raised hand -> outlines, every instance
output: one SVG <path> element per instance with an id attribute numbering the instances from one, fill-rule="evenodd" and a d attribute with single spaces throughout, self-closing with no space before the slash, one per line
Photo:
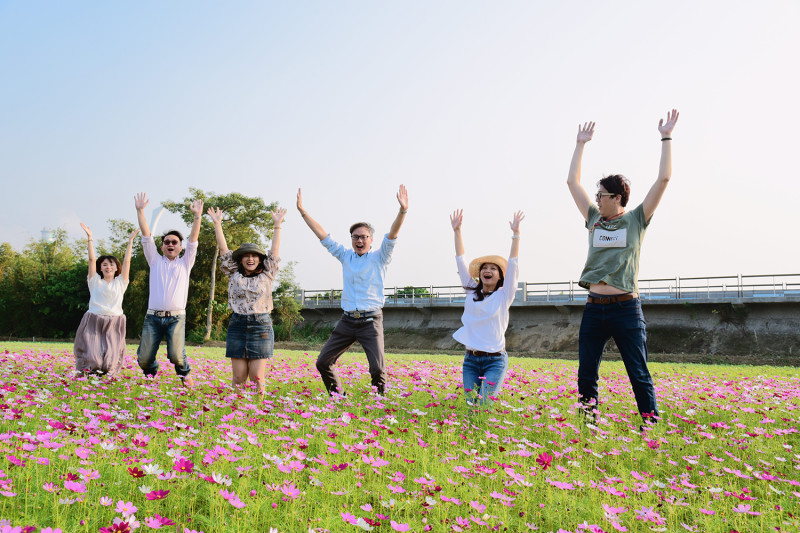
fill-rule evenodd
<path id="1" fill-rule="evenodd" d="M 520 222 L 526 217 L 522 211 L 518 211 L 513 215 L 513 220 L 509 222 L 511 230 L 514 234 L 518 234 L 520 231 Z"/>
<path id="2" fill-rule="evenodd" d="M 577 143 L 585 143 L 591 140 L 593 136 L 594 132 L 595 124 L 594 122 L 587 122 L 582 125 L 584 126 L 579 125 L 577 137 Z"/>
<path id="3" fill-rule="evenodd" d="M 463 220 L 463 209 L 459 209 L 450 214 L 450 219 L 453 231 L 457 231 L 460 230 Z"/>
<path id="4" fill-rule="evenodd" d="M 194 214 L 195 218 L 200 218 L 202 215 L 202 209 L 204 203 L 202 199 L 195 199 L 190 205 L 190 211 Z"/>
<path id="5" fill-rule="evenodd" d="M 223 214 L 222 209 L 209 207 L 207 213 L 211 219 L 214 224 L 221 223 Z"/>
<path id="6" fill-rule="evenodd" d="M 304 213 L 302 196 L 302 192 L 300 188 L 298 188 L 296 204 L 296 206 L 298 210 L 301 214 Z"/>
<path id="7" fill-rule="evenodd" d="M 140 230 L 137 228 L 130 233 L 129 237 L 129 241 L 132 242 L 133 240 L 139 232 Z"/>
<path id="8" fill-rule="evenodd" d="M 275 228 L 279 228 L 287 212 L 286 208 L 280 208 L 275 211 L 271 213 L 272 220 Z"/>
<path id="9" fill-rule="evenodd" d="M 407 211 L 409 203 L 408 202 L 408 194 L 405 186 L 401 184 L 398 191 L 397 195 L 397 199 L 400 205 L 402 211 Z"/>
<path id="10" fill-rule="evenodd" d="M 146 194 L 142 192 L 135 195 L 135 207 L 137 210 L 141 210 L 145 208 L 149 204 L 149 200 L 146 198 Z"/>
<path id="11" fill-rule="evenodd" d="M 679 115 L 678 111 L 676 109 L 672 109 L 667 115 L 667 119 L 665 123 L 663 118 L 659 120 L 658 129 L 660 133 L 662 138 L 670 137 L 678 119 Z"/>
<path id="12" fill-rule="evenodd" d="M 92 239 L 92 232 L 90 228 L 83 223 L 80 223 L 81 228 L 86 232 L 88 239 Z"/>

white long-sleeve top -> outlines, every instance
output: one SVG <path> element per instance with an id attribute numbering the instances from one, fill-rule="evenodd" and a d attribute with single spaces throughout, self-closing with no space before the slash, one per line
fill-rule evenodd
<path id="1" fill-rule="evenodd" d="M 453 338 L 468 349 L 489 352 L 502 352 L 505 348 L 505 334 L 509 321 L 509 308 L 514 300 L 518 282 L 518 258 L 509 258 L 507 270 L 503 286 L 489 296 L 480 301 L 474 301 L 474 291 L 467 290 L 462 321 L 463 326 L 453 334 Z M 469 275 L 469 268 L 463 256 L 457 256 L 456 261 L 462 286 L 469 288 L 477 287 L 478 282 Z"/>

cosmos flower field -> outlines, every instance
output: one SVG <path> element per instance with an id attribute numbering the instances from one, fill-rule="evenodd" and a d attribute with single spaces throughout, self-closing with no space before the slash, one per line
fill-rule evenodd
<path id="1" fill-rule="evenodd" d="M 158 354 L 163 368 L 156 379 L 145 379 L 137 368 L 133 346 L 118 380 L 72 376 L 73 358 L 70 345 L 4 343 L 0 353 L 0 532 L 99 532 L 119 531 L 238 532 L 483 531 L 538 532 L 693 531 L 712 532 L 797 531 L 800 526 L 800 377 L 794 368 L 651 364 L 662 420 L 643 431 L 622 363 L 605 362 L 601 368 L 601 417 L 594 426 L 577 414 L 576 362 L 512 358 L 504 389 L 491 406 L 478 409 L 465 405 L 459 357 L 441 355 L 388 355 L 389 384 L 385 398 L 371 393 L 364 354 L 346 354 L 337 366 L 350 393 L 345 397 L 329 398 L 322 389 L 314 363 L 316 352 L 277 351 L 267 368 L 267 396 L 262 399 L 253 388 L 238 391 L 229 387 L 230 367 L 220 348 L 188 349 L 197 386 L 190 390 L 182 388 L 164 354 Z"/>

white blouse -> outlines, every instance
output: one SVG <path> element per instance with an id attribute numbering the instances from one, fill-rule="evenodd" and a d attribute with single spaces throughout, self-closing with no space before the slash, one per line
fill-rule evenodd
<path id="1" fill-rule="evenodd" d="M 88 312 L 98 315 L 117 316 L 123 315 L 122 303 L 124 294 L 129 284 L 121 275 L 116 277 L 111 282 L 107 282 L 98 274 L 86 278 L 90 293 L 89 307 Z"/>
<path id="2" fill-rule="evenodd" d="M 509 321 L 509 309 L 515 297 L 518 283 L 518 258 L 509 258 L 504 285 L 492 294 L 480 301 L 474 301 L 475 292 L 467 290 L 462 321 L 463 326 L 453 334 L 453 338 L 468 349 L 489 352 L 500 352 L 505 350 L 505 334 Z M 456 257 L 459 276 L 463 286 L 469 288 L 477 287 L 478 282 L 470 276 L 468 266 L 463 256 Z"/>

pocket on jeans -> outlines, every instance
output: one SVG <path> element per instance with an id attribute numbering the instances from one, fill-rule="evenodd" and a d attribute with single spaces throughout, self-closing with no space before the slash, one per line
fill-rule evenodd
<path id="1" fill-rule="evenodd" d="M 262 313 L 264 314 L 259 314 L 255 315 L 255 318 L 258 323 L 265 326 L 270 326 L 272 325 L 270 315 L 266 313 Z"/>

